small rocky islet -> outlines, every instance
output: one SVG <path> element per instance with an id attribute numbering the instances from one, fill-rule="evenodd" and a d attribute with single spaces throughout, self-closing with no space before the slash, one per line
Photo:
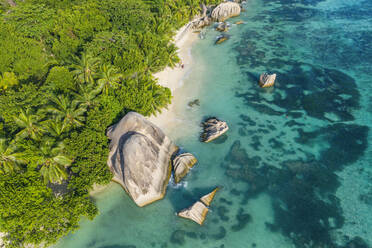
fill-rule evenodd
<path id="1" fill-rule="evenodd" d="M 137 205 L 142 207 L 163 198 L 172 172 L 176 183 L 180 182 L 197 162 L 197 159 L 190 153 L 183 153 L 173 141 L 165 135 L 163 131 L 140 114 L 135 112 L 129 112 L 116 124 L 108 128 L 107 135 L 110 140 L 110 151 L 107 163 L 114 176 L 113 181 L 119 183 Z M 218 189 L 218 187 L 210 193 L 202 197 L 191 207 L 181 211 L 178 215 L 182 217 L 190 219 L 202 225 L 206 217 L 208 211 L 208 207 L 213 199 Z M 213 140 L 223 133 L 215 129 L 214 131 L 208 130 L 209 134 L 212 134 Z M 222 122 L 214 118 L 217 124 Z"/>

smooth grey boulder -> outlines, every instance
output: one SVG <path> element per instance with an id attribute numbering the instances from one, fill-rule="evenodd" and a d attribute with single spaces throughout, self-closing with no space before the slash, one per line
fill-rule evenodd
<path id="1" fill-rule="evenodd" d="M 108 128 L 107 135 L 111 141 L 108 162 L 108 166 L 114 175 L 113 180 L 121 185 L 137 205 L 141 207 L 163 198 L 165 194 L 167 185 L 171 174 L 171 157 L 179 148 L 164 134 L 162 130 L 139 114 L 135 112 L 129 112 L 115 125 Z"/>
<path id="2" fill-rule="evenodd" d="M 217 138 L 229 130 L 227 123 L 218 119 L 214 117 L 211 117 L 202 123 L 203 128 L 203 132 L 200 137 L 202 142 L 209 142 Z"/>
<path id="3" fill-rule="evenodd" d="M 224 2 L 220 4 L 215 8 L 213 10 L 211 16 L 214 21 L 223 22 L 229 18 L 240 15 L 241 9 L 240 5 L 238 4 L 239 3 L 227 1 L 229 2 Z"/>
<path id="4" fill-rule="evenodd" d="M 191 153 L 185 153 L 178 155 L 173 159 L 173 163 L 174 177 L 176 183 L 179 183 L 182 178 L 186 176 L 186 175 L 192 167 L 196 164 L 197 160 Z"/>

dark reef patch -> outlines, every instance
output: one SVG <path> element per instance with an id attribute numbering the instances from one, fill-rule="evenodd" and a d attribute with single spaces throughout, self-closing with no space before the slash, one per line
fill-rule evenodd
<path id="1" fill-rule="evenodd" d="M 267 100 L 251 92 L 236 93 L 236 97 L 243 98 L 245 104 L 261 114 L 273 116 L 279 116 L 284 115 L 295 118 L 303 117 L 301 112 L 295 112 L 304 110 L 310 117 L 331 121 L 350 121 L 354 120 L 353 111 L 360 108 L 359 103 L 360 96 L 354 79 L 340 70 L 321 68 L 307 64 L 301 64 L 298 62 L 293 62 L 290 70 L 278 73 L 278 79 L 281 83 L 274 87 L 284 92 L 285 97 L 281 94 L 274 94 L 274 100 Z M 275 106 L 286 110 L 286 112 L 276 110 L 269 106 Z M 241 115 L 242 120 L 246 120 L 250 123 L 247 116 Z M 302 124 L 291 122 L 287 125 Z"/>
<path id="2" fill-rule="evenodd" d="M 170 240 L 171 243 L 177 245 L 181 245 L 185 244 L 186 240 L 185 241 L 186 231 L 182 230 L 175 230 L 172 234 Z"/>
<path id="3" fill-rule="evenodd" d="M 304 131 L 301 129 L 298 130 L 299 134 L 298 142 L 302 144 L 306 144 L 319 137 L 321 137 L 331 146 L 327 149 L 322 151 L 320 161 L 323 164 L 333 170 L 341 170 L 346 165 L 357 161 L 360 156 L 362 156 L 368 145 L 367 139 L 369 130 L 368 126 L 362 126 L 354 124 L 348 124 L 338 123 L 340 124 L 329 125 L 325 127 L 309 132 Z"/>
<path id="4" fill-rule="evenodd" d="M 227 208 L 224 206 L 219 206 L 218 208 L 217 206 L 217 211 L 218 215 L 222 221 L 226 222 L 229 221 L 229 217 L 227 215 L 229 211 L 228 208 Z"/>
<path id="5" fill-rule="evenodd" d="M 242 208 L 240 208 L 238 214 L 236 215 L 236 219 L 238 223 L 233 225 L 231 228 L 232 231 L 236 232 L 241 230 L 245 228 L 246 226 L 252 219 L 251 215 L 247 214 L 249 213 L 244 213 L 244 209 Z"/>
<path id="6" fill-rule="evenodd" d="M 344 248 L 370 248 L 370 247 L 362 238 L 357 236 L 358 237 L 354 237 L 351 241 L 349 241 L 345 247 L 341 247 Z"/>
<path id="7" fill-rule="evenodd" d="M 216 240 L 220 240 L 224 238 L 225 237 L 227 232 L 226 233 L 226 229 L 222 226 L 219 227 L 219 232 L 217 234 L 213 234 L 212 237 L 213 238 Z"/>

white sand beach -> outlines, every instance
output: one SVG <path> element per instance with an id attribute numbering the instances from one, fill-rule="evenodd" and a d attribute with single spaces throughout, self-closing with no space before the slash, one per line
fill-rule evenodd
<path id="1" fill-rule="evenodd" d="M 196 89 L 197 84 L 193 84 L 191 93 L 184 84 L 184 80 L 192 71 L 192 66 L 193 62 L 191 52 L 192 47 L 199 38 L 197 33 L 194 33 L 192 28 L 187 24 L 179 30 L 175 36 L 174 41 L 177 47 L 179 48 L 178 53 L 184 67 L 167 68 L 164 70 L 153 75 L 157 78 L 160 85 L 170 88 L 173 97 L 172 102 L 168 107 L 168 109 L 164 109 L 162 112 L 148 118 L 152 122 L 158 126 L 167 134 L 173 134 L 170 138 L 177 138 L 179 132 L 175 132 L 182 126 L 185 131 L 190 129 L 195 124 L 185 123 L 192 121 L 184 114 L 187 109 L 187 102 L 198 96 L 197 95 L 198 89 Z M 194 128 L 200 128 L 197 123 Z"/>

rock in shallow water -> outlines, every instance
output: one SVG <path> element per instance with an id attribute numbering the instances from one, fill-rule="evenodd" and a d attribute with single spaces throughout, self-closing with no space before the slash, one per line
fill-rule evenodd
<path id="1" fill-rule="evenodd" d="M 177 215 L 184 218 L 192 220 L 200 225 L 201 225 L 204 223 L 206 216 L 208 212 L 208 209 L 202 202 L 198 201 L 195 203 L 190 207 L 179 212 Z"/>
<path id="2" fill-rule="evenodd" d="M 173 159 L 173 166 L 175 182 L 178 183 L 179 183 L 182 178 L 188 173 L 190 169 L 194 166 L 197 161 L 197 160 L 192 154 L 188 153 L 184 153 L 177 156 Z"/>
<path id="3" fill-rule="evenodd" d="M 108 165 L 114 176 L 113 180 L 121 185 L 134 201 L 137 205 L 141 207 L 163 198 L 165 194 L 167 185 L 171 174 L 171 156 L 179 149 L 162 131 L 162 130 L 147 120 L 141 115 L 135 112 L 130 112 L 122 118 L 120 122 L 108 129 L 107 136 L 111 139 Z"/>
<path id="4" fill-rule="evenodd" d="M 276 78 L 276 74 L 270 74 L 272 75 L 265 73 L 264 73 L 260 75 L 259 86 L 263 88 L 268 87 L 270 87 L 274 85 Z"/>
<path id="5" fill-rule="evenodd" d="M 209 142 L 217 138 L 228 131 L 229 128 L 228 127 L 227 123 L 218 119 L 214 117 L 211 117 L 202 123 L 203 128 L 203 132 L 201 136 L 201 141 L 205 142 Z"/>
<path id="6" fill-rule="evenodd" d="M 215 29 L 217 30 L 215 31 L 223 32 L 227 32 L 229 28 L 229 25 L 225 22 L 220 22 L 222 23 L 218 23 L 218 24 Z"/>
<path id="7" fill-rule="evenodd" d="M 222 35 L 221 35 L 216 38 L 215 45 L 221 44 L 222 43 L 228 40 L 230 37 L 229 35 L 224 34 Z"/>
<path id="8" fill-rule="evenodd" d="M 177 215 L 184 218 L 192 220 L 200 225 L 204 223 L 206 216 L 209 210 L 207 206 L 209 206 L 213 199 L 216 193 L 219 189 L 218 187 L 215 189 L 210 193 L 200 198 L 200 200 L 195 203 L 190 207 L 179 212 Z"/>
<path id="9" fill-rule="evenodd" d="M 218 187 L 216 188 L 210 193 L 200 198 L 200 199 L 206 206 L 210 206 L 210 205 L 213 200 L 215 196 L 215 195 L 219 189 Z"/>

